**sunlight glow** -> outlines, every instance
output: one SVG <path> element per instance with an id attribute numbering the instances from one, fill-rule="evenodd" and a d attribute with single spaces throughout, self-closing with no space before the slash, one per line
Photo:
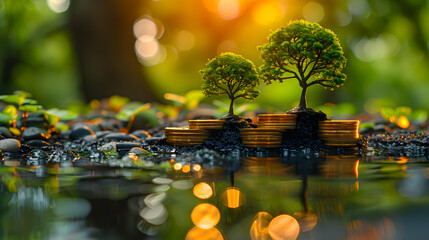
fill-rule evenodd
<path id="1" fill-rule="evenodd" d="M 184 165 L 182 168 L 182 172 L 185 173 L 189 173 L 191 169 L 191 166 L 189 165 Z"/>
<path id="2" fill-rule="evenodd" d="M 210 185 L 204 182 L 201 182 L 194 186 L 193 190 L 193 194 L 198 198 L 202 199 L 206 199 L 210 198 L 213 194 L 213 191 Z"/>
<path id="3" fill-rule="evenodd" d="M 181 51 L 185 51 L 189 50 L 193 48 L 195 44 L 195 38 L 193 34 L 191 32 L 182 30 L 183 31 L 179 31 L 176 36 L 176 45 L 178 50 Z"/>
<path id="4" fill-rule="evenodd" d="M 297 238 L 299 234 L 300 228 L 297 220 L 291 216 L 289 215 L 284 214 L 276 217 L 271 221 L 268 228 L 269 228 L 269 233 L 273 240 L 293 240 Z"/>
<path id="5" fill-rule="evenodd" d="M 405 116 L 401 116 L 398 120 L 397 124 L 399 127 L 404 129 L 409 127 L 410 125 L 409 121 Z"/>
<path id="6" fill-rule="evenodd" d="M 193 166 L 193 170 L 196 172 L 200 171 L 202 169 L 201 166 L 202 165 L 196 164 Z"/>
<path id="7" fill-rule="evenodd" d="M 70 5 L 70 0 L 47 0 L 47 4 L 49 8 L 50 9 L 54 12 L 57 13 L 61 13 L 67 11 Z"/>
<path id="8" fill-rule="evenodd" d="M 182 164 L 180 163 L 175 163 L 173 167 L 176 171 L 180 171 L 182 168 Z"/>
<path id="9" fill-rule="evenodd" d="M 273 217 L 269 213 L 265 212 L 260 212 L 255 215 L 255 217 L 253 223 L 250 230 L 250 236 L 252 240 L 266 240 L 271 239 L 271 238 L 269 234 L 268 229 L 269 224 Z"/>
<path id="10" fill-rule="evenodd" d="M 188 233 L 185 239 L 188 240 L 224 240 L 224 238 L 222 234 L 217 228 L 203 229 L 202 229 L 198 227 L 193 227 Z"/>
<path id="11" fill-rule="evenodd" d="M 215 226 L 216 226 L 220 219 L 220 213 L 216 206 L 207 203 L 203 203 L 198 205 L 192 210 L 191 217 L 193 223 L 198 227 L 204 229 L 209 229 Z"/>
<path id="12" fill-rule="evenodd" d="M 159 44 L 157 40 L 151 36 L 149 35 L 144 35 L 140 37 L 136 41 L 135 45 L 136 51 L 140 58 L 146 59 L 154 57 L 157 53 L 159 49 Z"/>
<path id="13" fill-rule="evenodd" d="M 271 1 L 269 2 L 263 2 L 259 4 L 259 5 L 255 7 L 252 13 L 254 21 L 259 24 L 264 26 L 269 25 L 275 22 L 276 21 L 282 20 L 284 16 L 286 11 L 285 6 L 280 3 L 280 2 L 275 1 Z"/>
<path id="14" fill-rule="evenodd" d="M 305 19 L 311 22 L 319 22 L 324 18 L 325 14 L 324 9 L 322 5 L 316 2 L 310 1 L 303 7 L 303 15 Z"/>
<path id="15" fill-rule="evenodd" d="M 137 20 L 133 27 L 134 34 L 136 38 L 138 38 L 145 35 L 151 36 L 153 39 L 156 36 L 158 31 L 156 23 L 152 20 L 147 18 L 142 18 L 138 20 Z"/>
<path id="16" fill-rule="evenodd" d="M 235 18 L 238 17 L 238 16 L 240 12 L 240 8 L 239 1 L 237 0 L 219 0 L 218 4 L 217 11 L 220 17 L 226 20 L 230 20 Z"/>

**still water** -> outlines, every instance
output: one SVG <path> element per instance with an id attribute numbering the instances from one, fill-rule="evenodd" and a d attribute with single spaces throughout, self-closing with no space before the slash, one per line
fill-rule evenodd
<path id="1" fill-rule="evenodd" d="M 315 153 L 304 151 L 287 151 L 268 154 L 264 152 L 246 153 L 235 152 L 222 156 L 210 152 L 185 156 L 163 155 L 141 159 L 134 156 L 106 160 L 98 164 L 84 158 L 44 166 L 28 167 L 22 161 L 6 159 L 0 168 L 0 239 L 221 239 L 243 240 L 326 239 L 429 239 L 429 162 L 427 158 L 385 157 L 363 156 L 355 154 L 340 154 Z"/>

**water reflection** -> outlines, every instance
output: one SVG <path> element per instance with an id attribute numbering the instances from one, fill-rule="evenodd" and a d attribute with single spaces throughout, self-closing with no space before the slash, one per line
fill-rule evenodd
<path id="1" fill-rule="evenodd" d="M 217 225 L 220 219 L 220 213 L 217 207 L 211 204 L 207 203 L 203 203 L 198 205 L 192 210 L 191 216 L 192 222 L 198 227 L 204 229 L 209 229 Z"/>

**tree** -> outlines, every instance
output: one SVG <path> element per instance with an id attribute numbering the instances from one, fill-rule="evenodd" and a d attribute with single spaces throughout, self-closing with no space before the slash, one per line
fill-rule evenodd
<path id="1" fill-rule="evenodd" d="M 213 96 L 211 95 L 219 96 L 225 94 L 228 96 L 231 101 L 228 116 L 230 117 L 234 115 L 233 106 L 235 99 L 242 97 L 248 100 L 253 100 L 258 96 L 260 92 L 257 88 L 260 84 L 258 74 L 253 63 L 239 55 L 232 53 L 222 53 L 221 55 L 211 60 L 207 63 L 206 68 L 200 71 L 204 82 L 202 86 L 203 93 L 207 96 Z"/>
<path id="2" fill-rule="evenodd" d="M 336 35 L 330 30 L 323 28 L 317 23 L 311 23 L 304 20 L 292 21 L 286 26 L 277 30 L 268 36 L 268 43 L 258 47 L 261 52 L 261 57 L 264 62 L 260 69 L 260 74 L 267 85 L 275 81 L 283 82 L 288 79 L 297 79 L 302 89 L 301 98 L 297 110 L 307 110 L 306 93 L 308 87 L 318 84 L 331 90 L 342 85 L 345 81 L 346 75 L 341 72 L 345 66 L 346 62 L 342 48 Z"/>

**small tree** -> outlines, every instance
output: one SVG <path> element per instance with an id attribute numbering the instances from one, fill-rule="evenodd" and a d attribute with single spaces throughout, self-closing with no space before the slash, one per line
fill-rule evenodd
<path id="1" fill-rule="evenodd" d="M 200 71 L 204 82 L 202 86 L 203 93 L 207 96 L 213 96 L 211 95 L 219 96 L 225 94 L 228 96 L 231 101 L 228 116 L 233 116 L 234 114 L 233 106 L 235 99 L 242 97 L 248 100 L 253 100 L 258 96 L 260 92 L 257 88 L 260 85 L 258 75 L 255 67 L 253 63 L 239 55 L 232 53 L 224 53 L 219 56 L 211 60 L 207 63 L 206 68 Z"/>
<path id="2" fill-rule="evenodd" d="M 336 35 L 331 31 L 322 27 L 317 23 L 312 23 L 302 20 L 298 21 L 292 21 L 285 27 L 279 29 L 269 35 L 267 44 L 257 47 L 261 52 L 261 57 L 264 62 L 260 69 L 260 74 L 267 85 L 276 80 L 280 82 L 289 79 L 297 79 L 302 89 L 301 97 L 298 110 L 307 110 L 306 93 L 308 87 L 318 84 L 331 90 L 342 85 L 345 81 L 346 75 L 341 72 L 345 66 L 346 62 L 342 48 Z"/>

